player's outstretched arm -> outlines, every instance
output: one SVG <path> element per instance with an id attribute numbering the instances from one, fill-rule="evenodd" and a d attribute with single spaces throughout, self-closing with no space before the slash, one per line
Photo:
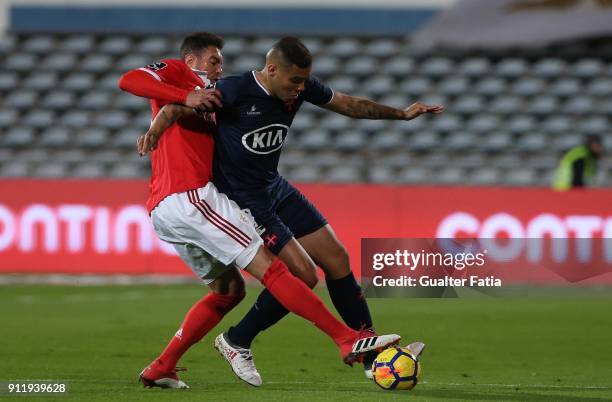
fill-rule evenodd
<path id="1" fill-rule="evenodd" d="M 339 92 L 335 92 L 331 101 L 322 107 L 340 114 L 350 117 L 360 119 L 406 120 L 414 119 L 424 113 L 440 113 L 445 109 L 440 105 L 427 105 L 420 102 L 417 102 L 405 109 L 398 109 L 378 103 L 374 101 L 364 98 L 352 96 Z"/>
<path id="2" fill-rule="evenodd" d="M 199 112 L 192 108 L 175 104 L 167 104 L 161 108 L 159 112 L 156 116 L 146 134 L 141 136 L 137 140 L 137 150 L 140 156 L 143 156 L 147 153 L 157 148 L 157 145 L 162 134 L 173 124 L 182 117 L 191 115 L 195 115 Z"/>
<path id="3" fill-rule="evenodd" d="M 220 91 L 214 89 L 200 90 L 194 90 L 190 91 L 170 84 L 157 79 L 142 69 L 135 69 L 124 74 L 120 79 L 118 84 L 121 89 L 134 95 L 151 99 L 161 100 L 160 101 L 180 104 L 195 108 L 199 108 L 211 111 L 216 107 L 222 107 Z"/>

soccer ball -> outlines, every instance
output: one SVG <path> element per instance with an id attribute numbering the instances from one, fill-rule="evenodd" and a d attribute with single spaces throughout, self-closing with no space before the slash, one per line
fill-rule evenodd
<path id="1" fill-rule="evenodd" d="M 410 390 L 415 387 L 419 380 L 421 373 L 421 367 L 417 358 L 407 348 L 393 347 L 385 350 L 378 354 L 372 366 L 373 379 L 377 385 L 386 390 Z"/>

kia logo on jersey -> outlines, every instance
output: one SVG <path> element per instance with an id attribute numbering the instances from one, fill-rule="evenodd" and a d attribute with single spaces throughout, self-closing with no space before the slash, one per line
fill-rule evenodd
<path id="1" fill-rule="evenodd" d="M 242 139 L 242 143 L 246 149 L 253 153 L 260 154 L 269 154 L 279 150 L 282 146 L 288 132 L 289 127 L 281 124 L 272 124 L 250 132 L 243 135 Z"/>

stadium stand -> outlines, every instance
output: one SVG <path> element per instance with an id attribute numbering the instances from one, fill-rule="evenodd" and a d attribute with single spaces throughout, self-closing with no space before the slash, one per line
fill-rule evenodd
<path id="1" fill-rule="evenodd" d="M 395 106 L 406 106 L 414 100 L 443 103 L 448 109 L 443 115 L 423 117 L 412 122 L 355 121 L 306 105 L 295 120 L 281 160 L 281 171 L 290 179 L 303 182 L 356 182 L 467 185 L 508 185 L 549 186 L 559 155 L 587 134 L 603 134 L 606 148 L 612 147 L 611 131 L 612 101 L 612 47 L 593 40 L 586 46 L 571 46 L 497 54 L 462 54 L 458 52 L 427 54 L 411 53 L 408 38 L 307 37 L 305 41 L 315 55 L 314 72 L 335 89 L 380 100 Z M 148 159 L 135 156 L 134 144 L 138 134 L 146 132 L 150 119 L 147 101 L 120 92 L 116 81 L 123 72 L 176 54 L 180 37 L 129 35 L 7 35 L 0 38 L 0 93 L 2 97 L 0 113 L 0 175 L 8 177 L 29 176 L 91 178 L 103 177 L 136 178 L 148 176 Z M 224 50 L 226 75 L 260 67 L 265 52 L 275 40 L 270 37 L 229 36 Z M 599 186 L 612 186 L 612 157 L 606 155 L 601 162 Z"/>

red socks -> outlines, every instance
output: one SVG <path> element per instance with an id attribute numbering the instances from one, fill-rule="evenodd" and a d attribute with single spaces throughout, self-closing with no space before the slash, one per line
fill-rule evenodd
<path id="1" fill-rule="evenodd" d="M 354 339 L 356 335 L 356 332 L 341 322 L 329 311 L 321 300 L 309 287 L 300 280 L 291 274 L 287 267 L 281 260 L 277 258 L 272 263 L 264 275 L 261 281 L 264 285 L 272 294 L 285 308 L 298 315 L 312 322 L 320 329 L 333 339 L 335 343 L 339 345 L 343 342 Z"/>
<path id="2" fill-rule="evenodd" d="M 179 329 L 158 359 L 160 364 L 167 370 L 173 370 L 181 357 L 191 346 L 202 339 L 223 317 L 227 313 L 244 298 L 244 294 L 239 296 L 223 295 L 217 293 L 211 292 L 192 306 Z"/>

